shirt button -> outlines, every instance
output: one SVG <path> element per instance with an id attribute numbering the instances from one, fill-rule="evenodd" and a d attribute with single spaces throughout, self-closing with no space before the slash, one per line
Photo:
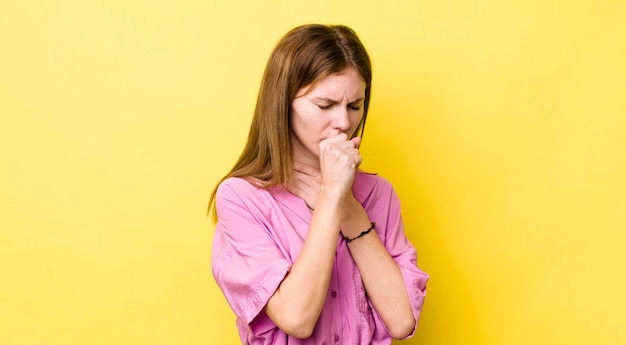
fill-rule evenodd
<path id="1" fill-rule="evenodd" d="M 337 294 L 336 291 L 332 290 L 331 292 L 331 296 L 332 298 L 336 298 Z"/>
<path id="2" fill-rule="evenodd" d="M 335 335 L 334 340 L 336 341 L 334 342 L 339 342 L 340 340 L 340 336 L 339 335 Z"/>

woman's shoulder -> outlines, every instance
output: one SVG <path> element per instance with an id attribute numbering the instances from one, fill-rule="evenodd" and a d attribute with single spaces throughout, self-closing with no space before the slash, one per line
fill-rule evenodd
<path id="1" fill-rule="evenodd" d="M 262 185 L 260 181 L 255 181 L 251 179 L 242 177 L 228 177 L 221 182 L 218 186 L 216 196 L 217 199 L 224 198 L 230 198 L 234 196 L 238 199 L 247 198 L 254 198 L 255 195 L 259 195 L 267 193 L 267 190 Z"/>
<path id="2" fill-rule="evenodd" d="M 355 177 L 355 184 L 362 188 L 391 188 L 391 183 L 387 179 L 375 172 L 369 172 L 361 170 L 357 170 Z"/>
<path id="3" fill-rule="evenodd" d="M 390 193 L 393 189 L 392 184 L 387 179 L 376 173 L 357 170 L 357 171 L 353 185 L 353 192 L 356 198 L 361 201 L 364 201 L 375 195 L 379 197 Z"/>
<path id="4" fill-rule="evenodd" d="M 251 179 L 243 177 L 229 177 L 220 182 L 218 189 L 227 187 L 232 188 L 255 189 L 260 188 L 260 184 L 254 183 Z"/>

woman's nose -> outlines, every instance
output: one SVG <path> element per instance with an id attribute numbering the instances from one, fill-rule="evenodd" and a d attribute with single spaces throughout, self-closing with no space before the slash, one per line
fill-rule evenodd
<path id="1" fill-rule="evenodd" d="M 343 132 L 348 130 L 349 128 L 350 130 L 350 120 L 348 115 L 348 111 L 346 108 L 342 107 L 337 107 L 333 123 L 333 127 Z"/>

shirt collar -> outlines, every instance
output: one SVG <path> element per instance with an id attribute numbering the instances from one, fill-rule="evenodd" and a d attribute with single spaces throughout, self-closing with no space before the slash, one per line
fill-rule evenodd
<path id="1" fill-rule="evenodd" d="M 309 224 L 311 220 L 312 214 L 311 210 L 307 206 L 305 201 L 290 192 L 283 186 L 277 186 L 268 188 L 269 193 L 273 196 L 275 200 L 291 211 L 303 220 Z"/>

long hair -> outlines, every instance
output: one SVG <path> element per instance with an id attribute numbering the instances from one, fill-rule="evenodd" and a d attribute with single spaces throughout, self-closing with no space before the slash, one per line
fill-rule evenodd
<path id="1" fill-rule="evenodd" d="M 339 73 L 350 67 L 355 68 L 366 83 L 363 116 L 352 137 L 363 134 L 369 104 L 372 76 L 370 59 L 365 48 L 354 31 L 348 27 L 341 25 L 327 25 L 311 24 L 297 27 L 289 31 L 277 44 L 270 57 L 263 75 L 247 142 L 242 153 L 232 169 L 218 184 L 214 189 L 209 200 L 209 210 L 216 221 L 215 199 L 217 188 L 222 181 L 230 177 L 243 177 L 263 188 L 282 185 L 291 178 L 293 166 L 292 147 L 290 139 L 290 107 L 298 90 L 334 73 Z"/>

